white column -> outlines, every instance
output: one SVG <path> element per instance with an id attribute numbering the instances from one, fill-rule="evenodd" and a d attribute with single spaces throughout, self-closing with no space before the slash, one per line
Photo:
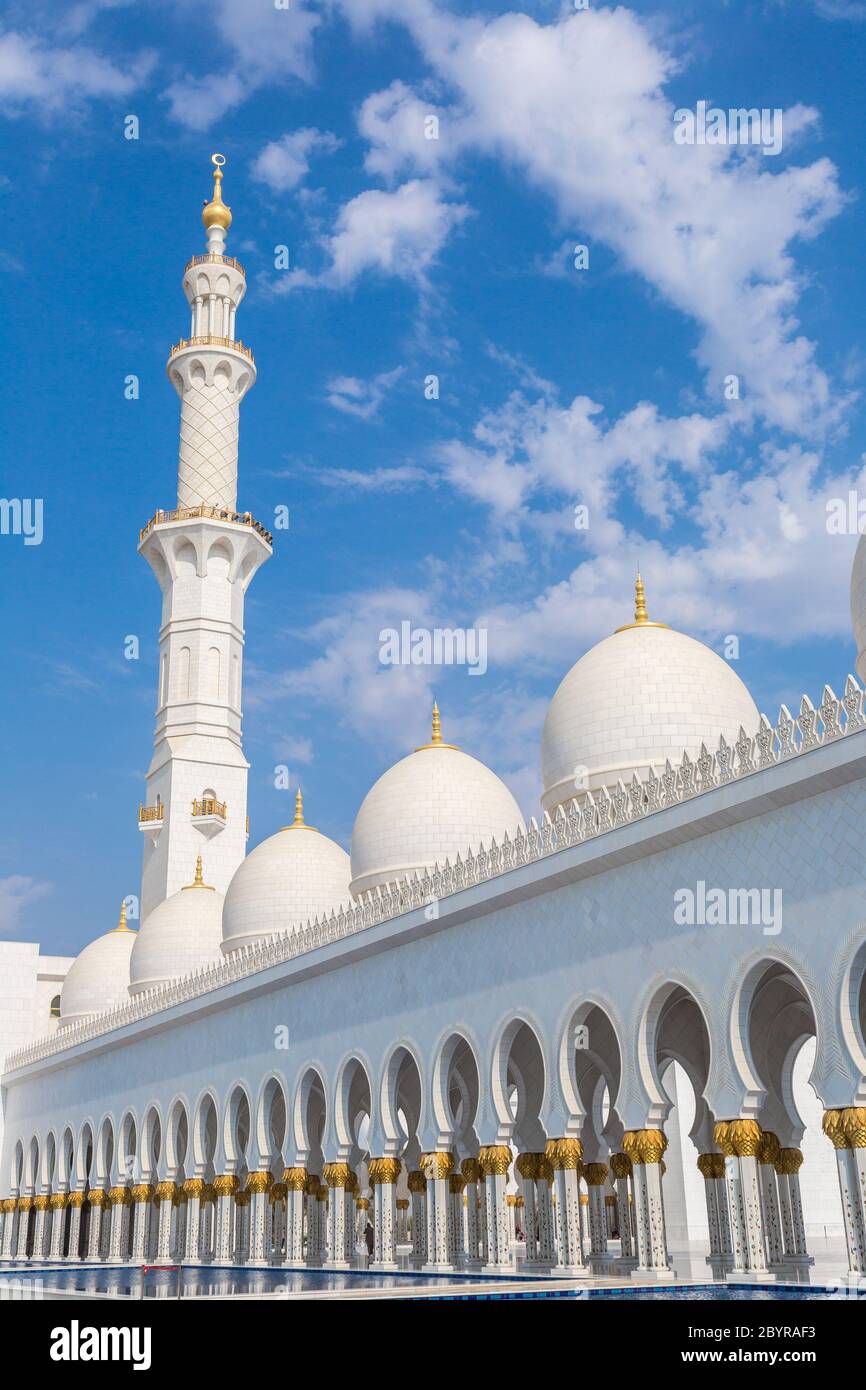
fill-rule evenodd
<path id="1" fill-rule="evenodd" d="M 148 1262 L 149 1254 L 149 1242 L 153 1192 L 153 1187 L 149 1184 L 137 1184 L 132 1189 L 131 1194 L 133 1205 L 132 1261 L 137 1264 L 144 1264 Z"/>
<path id="2" fill-rule="evenodd" d="M 781 1219 L 781 1212 L 775 1167 L 781 1152 L 778 1137 L 771 1132 L 764 1131 L 758 1154 L 758 1178 L 768 1265 L 777 1266 L 784 1262 L 784 1250 Z"/>
<path id="3" fill-rule="evenodd" d="M 587 1272 L 584 1260 L 581 1230 L 579 1181 L 582 1146 L 577 1138 L 548 1139 L 545 1154 L 553 1169 L 553 1192 L 557 1241 L 556 1271 L 583 1278 Z"/>
<path id="4" fill-rule="evenodd" d="M 464 1179 L 466 1249 L 465 1260 L 470 1265 L 479 1264 L 479 1238 L 478 1185 L 480 1174 L 479 1159 L 470 1157 L 463 1160 L 461 1164 L 461 1174 Z"/>
<path id="5" fill-rule="evenodd" d="M 235 1196 L 239 1187 L 239 1180 L 235 1174 L 217 1175 L 213 1184 L 215 1203 L 214 1261 L 217 1265 L 225 1266 L 233 1263 L 235 1248 L 235 1229 L 236 1225 Z"/>
<path id="6" fill-rule="evenodd" d="M 412 1206 L 412 1248 L 413 1262 L 423 1265 L 427 1260 L 426 1180 L 421 1170 L 414 1170 L 408 1174 L 408 1185 Z"/>
<path id="7" fill-rule="evenodd" d="M 128 1246 L 129 1220 L 131 1201 L 129 1190 L 126 1186 L 115 1186 L 109 1192 L 110 1225 L 108 1258 L 110 1263 L 125 1264 L 128 1259 Z"/>
<path id="8" fill-rule="evenodd" d="M 72 1263 L 80 1262 L 81 1256 L 80 1252 L 82 1211 L 86 1196 L 84 1189 L 78 1189 L 69 1194 L 70 1215 L 67 1260 Z"/>
<path id="9" fill-rule="evenodd" d="M 19 1222 L 18 1197 L 8 1197 L 4 1203 L 6 1215 L 3 1228 L 2 1247 L 0 1247 L 0 1258 L 4 1261 L 10 1261 L 14 1258 L 17 1251 Z"/>
<path id="10" fill-rule="evenodd" d="M 848 1112 L 842 1109 L 826 1110 L 823 1119 L 824 1131 L 835 1147 L 842 1209 L 845 1230 L 850 1276 L 861 1277 L 866 1273 L 866 1207 L 863 1194 L 866 1190 L 862 1183 L 862 1161 L 864 1149 L 852 1149 L 850 1133 L 856 1131 L 853 1125 L 845 1125 L 844 1118 Z M 789 1176 L 788 1181 L 789 1204 L 792 1208 Z M 791 1242 L 795 1242 L 792 1217 Z"/>
<path id="11" fill-rule="evenodd" d="M 100 1262 L 102 1258 L 102 1231 L 104 1220 L 104 1214 L 107 1207 L 107 1193 L 103 1188 L 90 1189 L 87 1197 L 90 1215 L 88 1247 L 86 1258 L 87 1262 Z"/>
<path id="12" fill-rule="evenodd" d="M 50 1205 L 52 1218 L 50 1239 L 49 1258 L 54 1262 L 61 1260 L 63 1256 L 63 1245 L 65 1232 L 66 1208 L 68 1201 L 68 1192 L 59 1192 L 52 1195 Z"/>
<path id="13" fill-rule="evenodd" d="M 328 1185 L 328 1265 L 339 1268 L 349 1268 L 351 1263 L 350 1256 L 352 1232 L 346 1218 L 346 1189 L 353 1176 L 348 1164 L 344 1162 L 335 1162 L 324 1165 L 323 1176 Z"/>
<path id="14" fill-rule="evenodd" d="M 611 1169 L 614 1176 L 616 1187 L 618 1227 L 621 1245 L 620 1250 L 620 1258 L 622 1262 L 635 1263 L 636 1257 L 632 1231 L 630 1191 L 630 1180 L 632 1176 L 632 1161 L 624 1152 L 618 1152 L 611 1155 Z"/>
<path id="15" fill-rule="evenodd" d="M 396 1185 L 401 1169 L 401 1161 L 391 1155 L 371 1159 L 368 1165 L 369 1180 L 374 1189 L 374 1263 L 377 1268 L 392 1269 L 397 1267 Z"/>
<path id="16" fill-rule="evenodd" d="M 36 1211 L 35 1231 L 31 1258 L 35 1260 L 42 1260 L 46 1258 L 48 1251 L 47 1243 L 50 1238 L 50 1228 L 49 1224 L 50 1212 L 50 1195 L 43 1192 L 36 1197 L 34 1203 Z"/>
<path id="17" fill-rule="evenodd" d="M 588 1187 L 589 1203 L 588 1207 L 589 1225 L 589 1252 L 591 1256 L 603 1256 L 607 1254 L 607 1227 L 604 1200 L 609 1167 L 603 1163 L 584 1164 L 583 1175 Z"/>
<path id="18" fill-rule="evenodd" d="M 632 1159 L 632 1164 L 638 1260 L 634 1273 L 642 1278 L 673 1279 L 674 1272 L 669 1263 L 665 1231 L 661 1165 L 666 1143 L 665 1135 L 658 1128 L 625 1132 L 622 1149 Z"/>
<path id="19" fill-rule="evenodd" d="M 485 1268 L 492 1272 L 512 1271 L 510 1255 L 508 1209 L 506 1199 L 508 1172 L 512 1157 L 510 1148 L 506 1145 L 487 1145 L 479 1150 L 479 1161 L 484 1181 L 484 1194 L 487 1240 L 487 1254 Z"/>
<path id="20" fill-rule="evenodd" d="M 156 1185 L 154 1196 L 157 1230 L 155 1260 L 156 1264 L 169 1264 L 172 1259 L 172 1218 L 177 1189 L 174 1181 L 162 1181 Z"/>

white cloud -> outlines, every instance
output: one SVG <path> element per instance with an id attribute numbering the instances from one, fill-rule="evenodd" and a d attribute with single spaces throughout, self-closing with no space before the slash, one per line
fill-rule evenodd
<path id="1" fill-rule="evenodd" d="M 420 287 L 426 285 L 426 272 L 436 258 L 451 230 L 464 220 L 469 210 L 465 205 L 443 201 L 439 187 L 429 180 L 411 180 L 393 191 L 366 190 L 345 204 L 338 215 L 334 233 L 323 242 L 328 264 L 319 275 L 297 269 L 271 283 L 275 294 L 286 293 L 297 287 L 347 288 L 366 272 L 380 272 L 396 276 Z"/>
<path id="2" fill-rule="evenodd" d="M 202 75 L 186 74 L 170 84 L 164 93 L 174 118 L 195 130 L 205 129 L 260 88 L 270 84 L 282 84 L 290 78 L 307 83 L 313 78 L 312 39 L 322 17 L 300 0 L 293 0 L 288 9 L 278 8 L 272 3 L 250 4 L 250 0 L 219 0 L 203 15 L 198 5 L 189 7 L 197 24 L 211 20 L 230 55 L 228 66 Z"/>
<path id="3" fill-rule="evenodd" d="M 265 146 L 256 159 L 252 168 L 253 177 L 266 184 L 275 193 L 287 192 L 295 188 L 306 176 L 310 167 L 310 156 L 315 152 L 331 153 L 339 147 L 340 143 L 332 133 L 320 131 L 314 128 L 302 128 L 286 134 Z"/>
<path id="4" fill-rule="evenodd" d="M 52 891 L 53 885 L 47 882 L 41 882 L 25 875 L 12 875 L 0 879 L 0 936 L 9 936 L 18 930 L 21 914 L 29 905 Z"/>
<path id="5" fill-rule="evenodd" d="M 52 45 L 30 35 L 12 31 L 0 35 L 0 107 L 11 116 L 35 106 L 43 116 L 74 112 L 84 100 L 114 98 L 126 95 L 136 89 L 151 71 L 155 60 L 151 54 L 139 55 L 123 68 L 81 44 L 66 48 Z"/>
<path id="6" fill-rule="evenodd" d="M 404 374 L 404 367 L 399 367 L 389 372 L 381 373 L 369 379 L 345 376 L 334 378 L 327 383 L 327 402 L 337 410 L 364 420 L 370 420 L 376 415 L 388 391 Z"/>
<path id="7" fill-rule="evenodd" d="M 377 0 L 373 5 L 350 5 L 349 12 L 359 23 L 381 15 L 408 25 L 435 75 L 455 94 L 446 118 L 449 134 L 436 153 L 454 160 L 470 148 L 522 169 L 529 183 L 552 198 L 561 222 L 580 239 L 604 241 L 670 303 L 696 321 L 701 331 L 696 353 L 711 398 L 721 402 L 723 379 L 733 372 L 741 377 L 744 415 L 756 415 L 789 431 L 821 431 L 836 424 L 844 405 L 816 362 L 814 346 L 799 333 L 795 309 L 802 284 L 791 253 L 797 239 L 816 236 L 843 205 L 834 167 L 826 157 L 804 166 L 784 165 L 776 172 L 772 160 L 740 146 L 677 146 L 673 139 L 673 106 L 664 93 L 676 66 L 640 19 L 626 9 L 590 9 L 544 25 L 525 15 L 507 14 L 486 22 L 447 14 L 420 0 L 406 5 Z M 384 174 L 429 170 L 431 154 L 414 137 L 423 103 L 403 86 L 369 96 L 361 111 L 361 128 L 373 142 L 367 164 Z M 786 114 L 786 131 L 802 140 L 815 127 L 815 113 L 797 106 Z M 724 105 L 724 94 L 695 90 L 695 99 L 709 96 Z"/>

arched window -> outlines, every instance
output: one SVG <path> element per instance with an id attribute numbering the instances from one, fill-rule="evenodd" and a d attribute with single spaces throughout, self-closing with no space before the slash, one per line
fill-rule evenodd
<path id="1" fill-rule="evenodd" d="M 50 1005 L 50 1017 L 55 1018 L 60 1018 L 60 994 L 56 994 L 52 999 Z"/>

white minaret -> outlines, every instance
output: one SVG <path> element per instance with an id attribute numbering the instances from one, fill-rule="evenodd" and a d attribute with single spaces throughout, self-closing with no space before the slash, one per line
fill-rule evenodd
<path id="1" fill-rule="evenodd" d="M 141 919 L 166 897 L 189 883 L 197 855 L 202 854 L 207 882 L 223 893 L 245 854 L 247 830 L 247 764 L 241 747 L 241 702 L 245 591 L 257 569 L 271 554 L 271 536 L 247 513 L 236 512 L 239 405 L 257 376 L 251 352 L 235 336 L 236 311 L 247 287 L 243 267 L 225 253 L 225 237 L 233 217 L 221 194 L 223 155 L 214 154 L 214 192 L 202 215 L 207 234 L 207 254 L 194 257 L 185 268 L 183 286 L 191 311 L 190 338 L 175 344 L 170 353 L 166 371 L 181 400 L 177 509 L 158 513 L 142 531 L 139 548 L 156 575 L 163 597 L 155 742 L 139 824 L 145 836 L 141 900 Z"/>

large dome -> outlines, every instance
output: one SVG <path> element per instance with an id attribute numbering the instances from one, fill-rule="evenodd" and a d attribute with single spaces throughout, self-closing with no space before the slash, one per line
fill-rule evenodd
<path id="1" fill-rule="evenodd" d="M 496 837 L 500 842 L 505 831 L 513 835 L 522 821 L 520 810 L 507 786 L 484 764 L 453 746 L 442 743 L 438 709 L 434 706 L 432 742 L 416 750 L 385 772 L 366 795 L 355 820 L 351 846 L 352 891 L 354 895 L 445 862 Z"/>
<path id="2" fill-rule="evenodd" d="M 678 766 L 684 752 L 697 757 L 703 742 L 713 752 L 721 735 L 734 742 L 742 726 L 751 737 L 757 730 L 760 716 L 748 690 L 731 666 L 705 645 L 647 617 L 642 580 L 637 579 L 635 621 L 595 645 L 572 667 L 559 686 L 548 709 L 542 737 L 543 808 L 550 813 L 584 791 L 615 787 L 620 778 L 627 786 L 635 772 L 643 779 L 651 766 L 663 770 L 666 759 Z"/>
<path id="3" fill-rule="evenodd" d="M 223 959 L 220 951 L 224 896 L 203 881 L 201 856 L 197 860 L 194 882 L 171 895 L 152 910 L 142 924 L 131 953 L 129 991 L 131 995 L 154 989 Z"/>
<path id="4" fill-rule="evenodd" d="M 296 800 L 295 821 L 258 845 L 239 866 L 228 887 L 223 914 L 222 951 L 228 952 L 260 939 L 294 928 L 349 901 L 350 860 L 347 854 L 338 844 L 304 822 L 302 797 L 299 790 Z"/>
<path id="5" fill-rule="evenodd" d="M 856 669 L 861 678 L 866 680 L 866 535 L 861 535 L 857 546 L 852 570 L 850 595 L 852 628 L 857 648 Z"/>
<path id="6" fill-rule="evenodd" d="M 78 955 L 67 973 L 61 990 L 60 1003 L 60 1027 L 73 1024 L 85 1018 L 105 1011 L 121 1003 L 127 1002 L 130 973 L 130 956 L 137 937 L 136 933 L 127 927 L 124 903 L 121 908 L 120 920 L 118 926 L 88 944 Z"/>

